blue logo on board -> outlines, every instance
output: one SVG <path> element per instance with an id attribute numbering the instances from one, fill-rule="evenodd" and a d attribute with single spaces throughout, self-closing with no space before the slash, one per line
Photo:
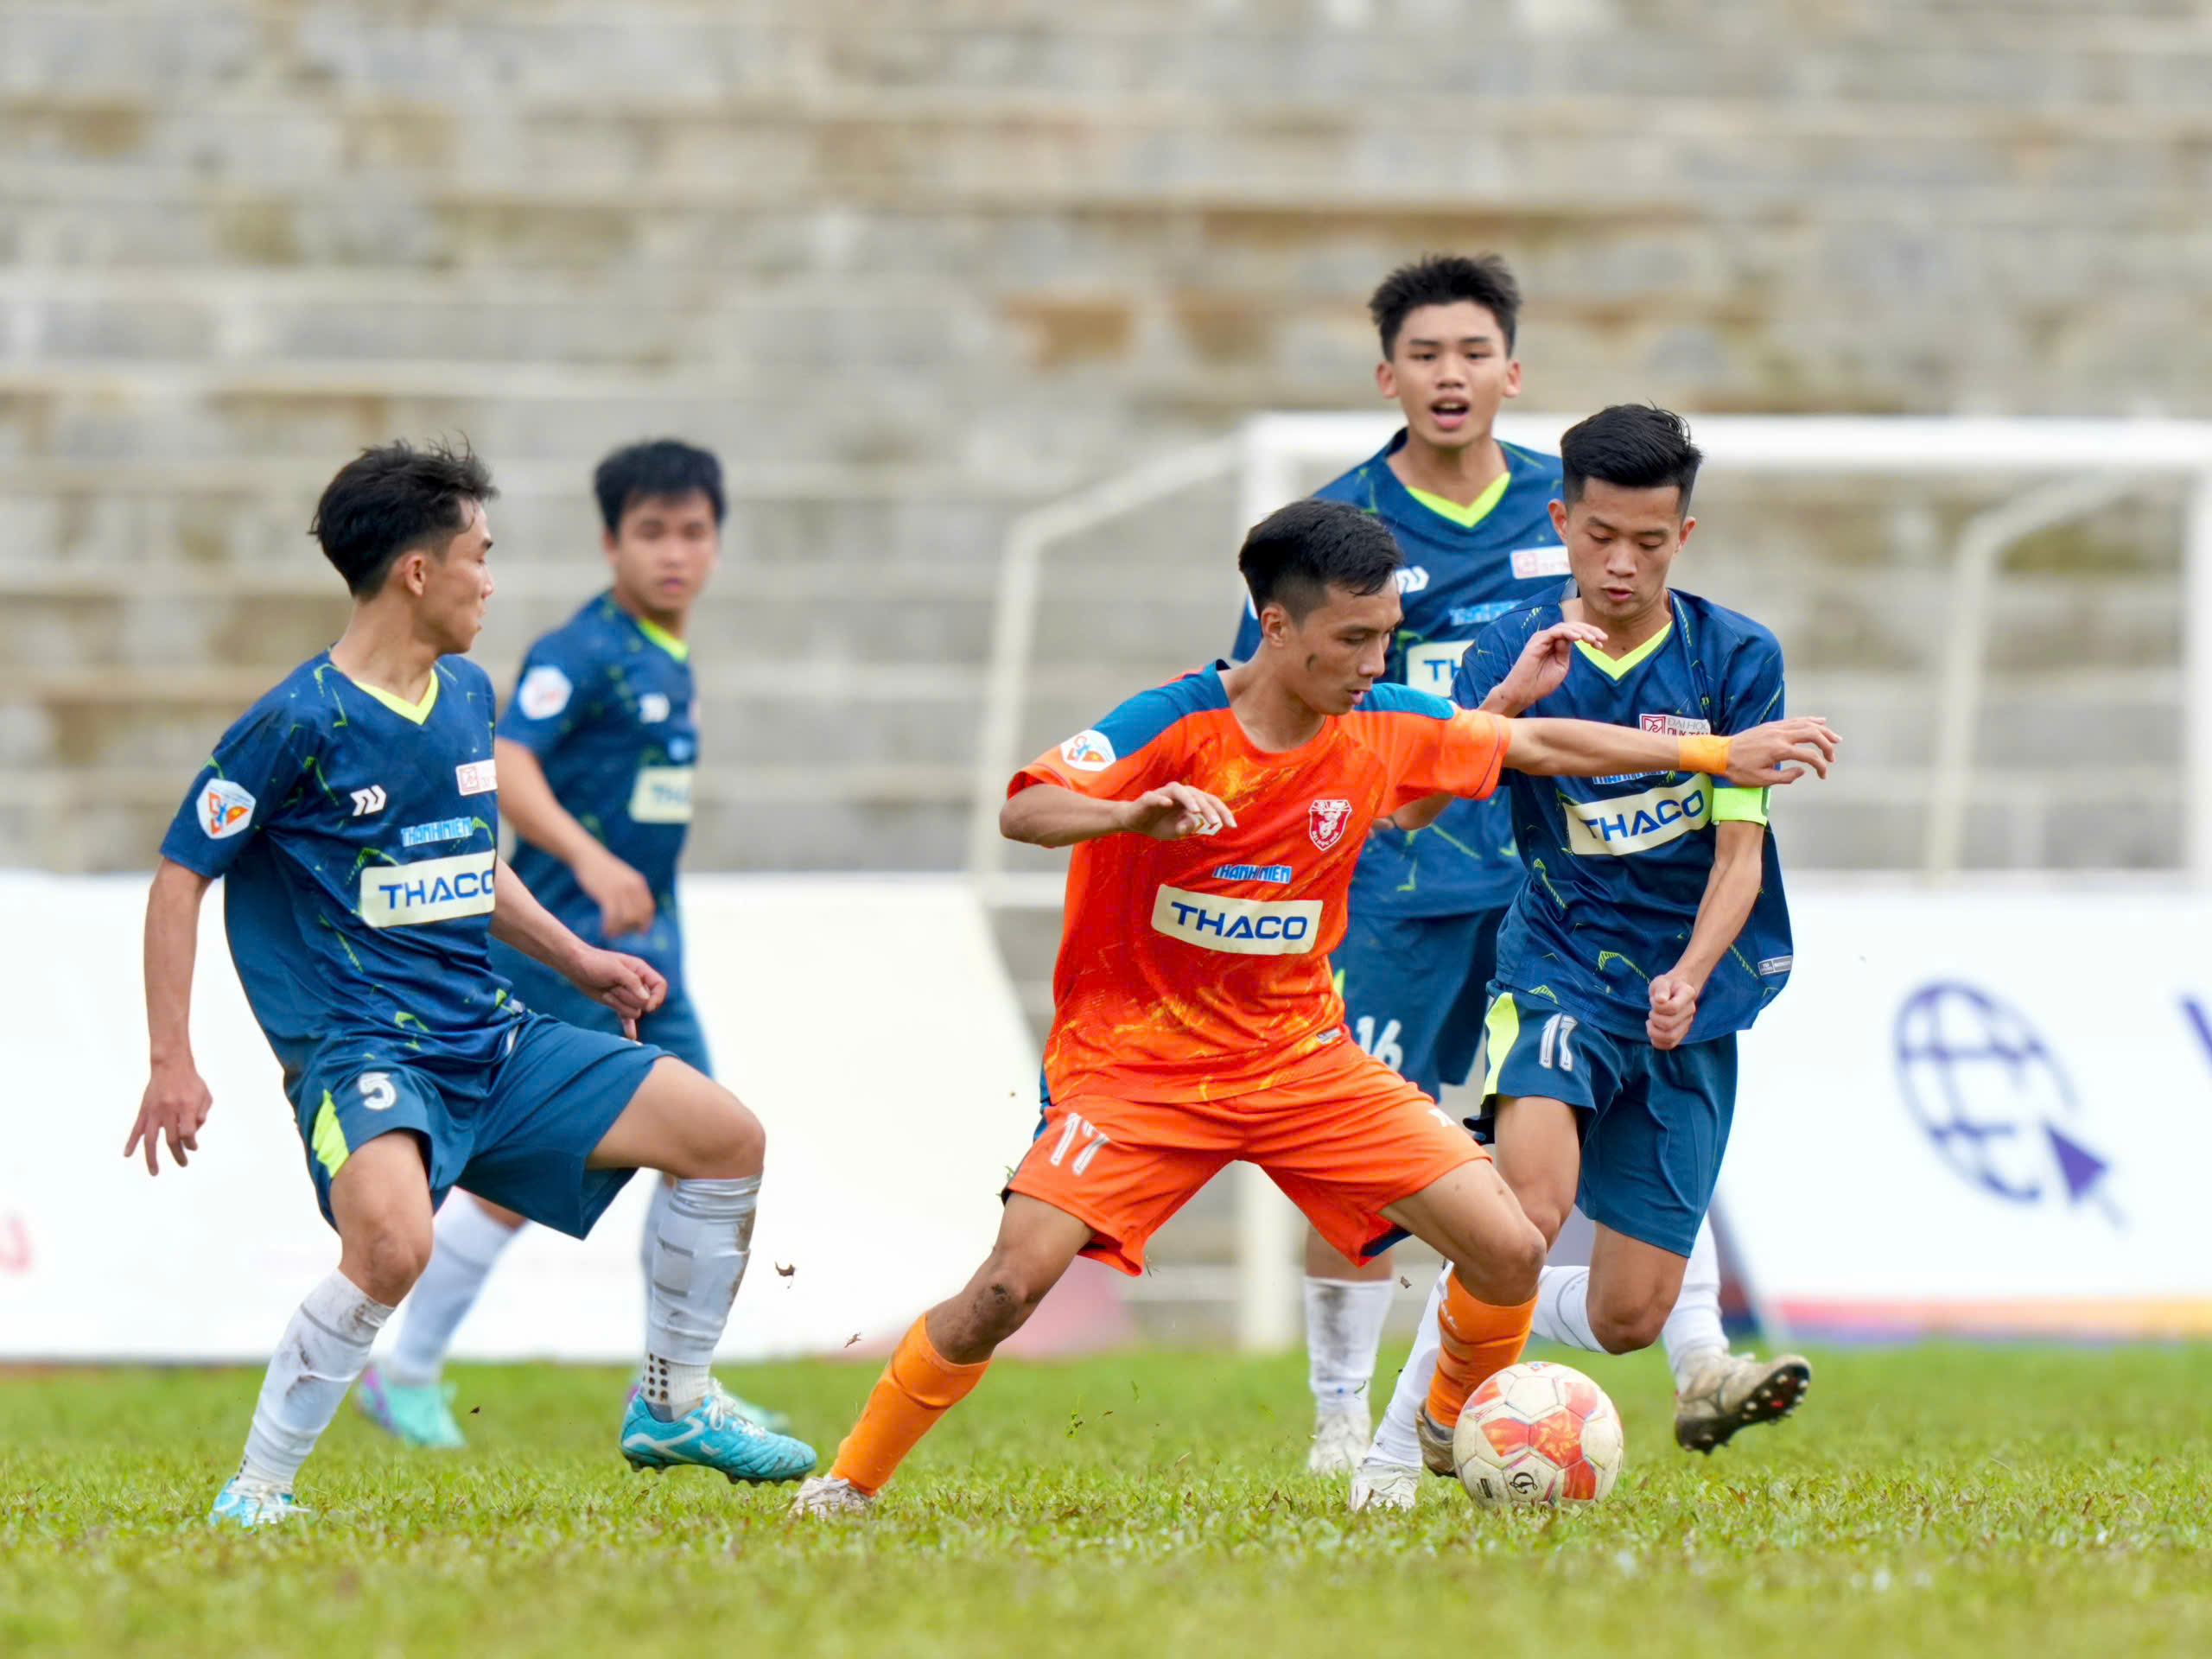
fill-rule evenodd
<path id="1" fill-rule="evenodd" d="M 2117 1228 L 2125 1222 L 2107 1188 L 2111 1165 L 2079 1135 L 2082 1108 L 2063 1066 L 2024 1015 L 2007 1002 L 1963 982 L 1937 982 L 1915 991 L 1900 1007 L 1892 1033 L 1899 1090 L 1909 1112 L 1954 1174 L 1987 1195 L 2013 1204 L 2062 1203 L 2068 1209 L 2093 1206 Z"/>

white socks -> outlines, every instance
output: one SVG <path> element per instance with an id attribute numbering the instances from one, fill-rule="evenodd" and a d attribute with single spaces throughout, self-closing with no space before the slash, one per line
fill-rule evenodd
<path id="1" fill-rule="evenodd" d="M 679 1419 L 706 1399 L 711 1363 L 745 1271 L 761 1179 L 757 1176 L 732 1179 L 680 1180 L 671 1193 L 654 1231 L 649 1272 L 646 1357 L 643 1385 L 645 1402 L 664 1421 Z"/>
<path id="2" fill-rule="evenodd" d="M 1439 1321 L 1451 1268 L 1447 1263 L 1440 1272 L 1421 1313 L 1412 1351 L 1397 1380 L 1382 1424 L 1376 1433 L 1366 1460 L 1417 1469 L 1422 1465 L 1416 1429 L 1417 1414 L 1425 1407 L 1441 1348 Z"/>
<path id="3" fill-rule="evenodd" d="M 1684 1388 L 1704 1359 L 1728 1351 L 1719 1309 L 1720 1275 L 1716 1246 L 1708 1220 L 1701 1222 L 1675 1306 L 1662 1329 L 1662 1338 L 1678 1391 Z M 1593 1353 L 1606 1351 L 1592 1333 L 1587 1308 L 1590 1268 L 1586 1266 L 1546 1267 L 1541 1272 L 1533 1335 Z"/>
<path id="4" fill-rule="evenodd" d="M 239 1474 L 248 1479 L 289 1492 L 300 1468 L 366 1363 L 372 1343 L 394 1310 L 372 1300 L 335 1270 L 308 1295 L 289 1324 L 269 1365 L 253 1416 Z"/>
<path id="5" fill-rule="evenodd" d="M 652 1287 L 658 1249 L 658 1235 L 668 1212 L 674 1189 L 673 1184 L 656 1171 L 640 1171 L 639 1179 L 651 1180 L 652 1193 L 640 1236 L 639 1263 L 645 1295 L 646 1322 L 645 1344 L 648 1351 L 652 1345 Z"/>
<path id="6" fill-rule="evenodd" d="M 385 1369 L 391 1382 L 405 1386 L 435 1385 L 454 1332 L 474 1305 L 501 1253 L 521 1230 L 506 1226 L 466 1192 L 455 1192 L 442 1207 L 436 1220 L 433 1257 L 405 1302 L 406 1314 Z"/>
<path id="7" fill-rule="evenodd" d="M 1310 1386 L 1317 1404 L 1325 1409 L 1357 1401 L 1363 1413 L 1392 1298 L 1392 1281 L 1341 1281 L 1308 1276 L 1303 1281 Z"/>
<path id="8" fill-rule="evenodd" d="M 1720 1313 L 1720 1271 L 1717 1247 L 1709 1218 L 1701 1221 L 1675 1305 L 1662 1329 L 1662 1338 L 1678 1393 L 1685 1389 L 1702 1363 L 1718 1354 L 1725 1355 L 1730 1350 Z"/>

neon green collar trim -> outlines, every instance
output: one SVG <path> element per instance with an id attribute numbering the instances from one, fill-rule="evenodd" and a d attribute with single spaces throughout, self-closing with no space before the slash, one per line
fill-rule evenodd
<path id="1" fill-rule="evenodd" d="M 345 676 L 350 683 L 397 715 L 419 726 L 424 723 L 434 708 L 438 697 L 439 677 L 435 666 L 428 689 L 419 702 L 410 703 L 386 690 L 353 679 L 350 675 Z"/>
<path id="2" fill-rule="evenodd" d="M 678 662 L 688 661 L 689 642 L 676 636 L 645 617 L 633 616 L 632 620 L 648 640 L 663 649 Z"/>
<path id="3" fill-rule="evenodd" d="M 1493 511 L 1511 481 L 1510 466 L 1497 476 L 1472 503 L 1464 505 L 1408 485 L 1405 486 L 1409 495 L 1422 505 L 1462 528 L 1471 528 Z"/>
<path id="4" fill-rule="evenodd" d="M 1585 642 L 1577 641 L 1577 649 L 1589 661 L 1617 682 L 1656 652 L 1671 634 L 1672 624 L 1671 619 L 1660 631 L 1619 658 L 1610 657 Z"/>

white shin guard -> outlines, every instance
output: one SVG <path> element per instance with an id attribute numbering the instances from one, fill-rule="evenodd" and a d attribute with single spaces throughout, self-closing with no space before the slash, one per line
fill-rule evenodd
<path id="1" fill-rule="evenodd" d="M 240 1471 L 247 1478 L 287 1491 L 320 1436 L 334 1419 L 346 1395 L 365 1366 L 372 1342 L 393 1310 L 371 1298 L 335 1270 L 308 1295 L 293 1316 L 268 1367 L 252 1419 Z"/>
<path id="2" fill-rule="evenodd" d="M 1309 1366 L 1309 1387 L 1319 1406 L 1344 1407 L 1357 1401 L 1364 1410 L 1395 1286 L 1390 1280 L 1349 1281 L 1307 1276 L 1303 1282 Z"/>
<path id="3" fill-rule="evenodd" d="M 1684 1389 L 1705 1360 L 1729 1351 L 1720 1309 L 1721 1274 L 1715 1240 L 1709 1217 L 1701 1221 L 1675 1307 L 1662 1328 L 1662 1339 L 1678 1392 Z"/>
<path id="4" fill-rule="evenodd" d="M 644 1387 L 646 1403 L 671 1418 L 682 1416 L 705 1399 L 712 1360 L 745 1272 L 761 1178 L 680 1180 L 669 1197 L 654 1234 L 648 1282 L 647 1342 Z"/>
<path id="5" fill-rule="evenodd" d="M 1413 1348 L 1398 1377 L 1382 1421 L 1375 1435 L 1366 1460 L 1370 1463 L 1416 1468 L 1422 1466 L 1416 1423 L 1419 1413 L 1425 1408 L 1440 1351 L 1440 1318 L 1452 1268 L 1447 1263 L 1440 1272 L 1421 1315 Z"/>

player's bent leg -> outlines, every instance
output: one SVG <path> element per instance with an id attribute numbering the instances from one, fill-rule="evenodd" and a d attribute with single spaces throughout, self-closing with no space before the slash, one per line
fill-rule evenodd
<path id="1" fill-rule="evenodd" d="M 960 1292 L 927 1312 L 908 1329 L 872 1391 L 861 1416 L 840 1446 L 830 1474 L 807 1480 L 793 1503 L 796 1514 L 831 1515 L 862 1512 L 919 1440 L 979 1382 L 996 1348 L 1019 1329 L 1092 1237 L 1090 1224 L 1037 1198 L 1015 1192 L 1008 1194 L 998 1237 L 988 1256 Z"/>
<path id="2" fill-rule="evenodd" d="M 1370 1395 L 1384 1325 L 1391 1306 L 1395 1267 L 1388 1249 L 1363 1264 L 1342 1254 L 1309 1225 L 1305 1250 L 1303 1297 L 1309 1365 L 1309 1388 L 1315 1402 L 1315 1422 L 1307 1459 L 1308 1472 L 1329 1476 L 1351 1471 L 1367 1452 L 1370 1428 Z"/>
<path id="3" fill-rule="evenodd" d="M 1720 1270 L 1716 1242 L 1709 1215 L 1700 1224 L 1676 1302 L 1661 1333 L 1676 1389 L 1675 1437 L 1682 1449 L 1709 1454 L 1741 1428 L 1779 1421 L 1791 1414 L 1809 1388 L 1812 1367 L 1802 1357 L 1787 1353 L 1769 1361 L 1730 1352 L 1720 1310 Z"/>
<path id="4" fill-rule="evenodd" d="M 1451 1433 L 1467 1397 L 1486 1378 L 1517 1360 L 1529 1334 L 1547 1240 L 1524 1214 L 1497 1170 L 1487 1160 L 1464 1166 L 1385 1213 L 1434 1247 L 1454 1265 L 1439 1321 L 1440 1351 L 1426 1406 L 1417 1423 L 1424 1461 L 1433 1472 L 1451 1472 Z"/>
<path id="5" fill-rule="evenodd" d="M 815 1450 L 802 1440 L 771 1432 L 747 1416 L 711 1381 L 711 1363 L 746 1271 L 765 1155 L 765 1130 L 731 1092 L 680 1060 L 661 1058 L 586 1160 L 592 1168 L 657 1168 L 677 1179 L 657 1224 L 648 1286 L 648 1330 L 643 1380 L 625 1412 L 620 1440 L 622 1454 L 635 1470 L 693 1465 L 713 1468 L 734 1482 L 778 1482 L 798 1478 L 815 1465 Z"/>
<path id="6" fill-rule="evenodd" d="M 431 1246 L 430 1192 L 421 1146 L 412 1132 L 385 1133 L 337 1158 L 329 1173 L 329 1207 L 341 1240 L 340 1267 L 309 1293 L 290 1320 L 265 1373 L 238 1471 L 218 1495 L 208 1518 L 213 1522 L 252 1528 L 278 1522 L 298 1511 L 292 1495 L 297 1472 L 365 1365 L 375 1337 L 428 1262 Z"/>
<path id="7" fill-rule="evenodd" d="M 495 1264 L 526 1220 L 518 1213 L 457 1192 L 449 1197 L 436 1218 L 432 1258 L 407 1300 L 397 1340 L 385 1361 L 366 1367 L 353 1394 L 356 1404 L 370 1420 L 407 1444 L 434 1449 L 458 1448 L 466 1442 L 451 1408 L 452 1390 L 442 1382 L 442 1365 L 454 1334 L 476 1301 Z"/>
<path id="8" fill-rule="evenodd" d="M 1497 1098 L 1493 1108 L 1492 1148 L 1500 1173 L 1524 1213 L 1542 1234 L 1547 1248 L 1557 1238 L 1574 1204 L 1581 1163 L 1580 1133 L 1573 1105 L 1557 1098 L 1529 1095 Z"/>
<path id="9" fill-rule="evenodd" d="M 1656 1341 L 1680 1292 L 1688 1258 L 1599 1223 L 1595 1226 L 1586 1302 L 1589 1328 L 1601 1349 L 1615 1355 L 1639 1351 Z"/>

